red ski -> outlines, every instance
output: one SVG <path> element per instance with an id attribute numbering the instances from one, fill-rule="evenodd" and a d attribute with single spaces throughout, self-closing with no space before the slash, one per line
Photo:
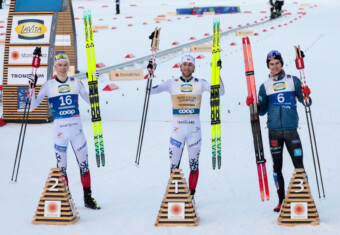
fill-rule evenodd
<path id="1" fill-rule="evenodd" d="M 248 37 L 242 38 L 244 56 L 245 66 L 245 71 L 247 82 L 248 96 L 253 97 L 254 101 L 250 106 L 250 111 L 251 125 L 254 143 L 255 154 L 258 173 L 259 183 L 260 188 L 261 200 L 264 201 L 265 199 L 265 193 L 266 195 L 266 199 L 269 200 L 269 190 L 266 169 L 263 147 L 261 131 L 257 103 L 257 97 L 255 81 L 252 56 L 250 42 Z"/>

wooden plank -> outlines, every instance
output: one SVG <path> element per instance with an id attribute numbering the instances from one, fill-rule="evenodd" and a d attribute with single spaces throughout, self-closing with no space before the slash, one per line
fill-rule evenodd
<path id="1" fill-rule="evenodd" d="M 58 201 L 68 201 L 71 197 L 71 195 L 69 195 L 63 198 L 55 197 L 40 197 L 40 200 L 44 201 L 48 200 L 47 201 L 53 200 Z"/>
<path id="2" fill-rule="evenodd" d="M 69 202 L 67 201 L 63 202 L 62 200 L 61 204 L 62 208 L 65 206 L 69 206 Z M 45 205 L 45 201 L 39 201 L 39 205 L 38 203 L 39 206 L 44 206 Z"/>
<path id="3" fill-rule="evenodd" d="M 72 211 L 71 207 L 69 206 L 62 206 L 61 209 L 61 211 Z M 44 210 L 44 206 L 37 206 L 37 210 Z"/>
<path id="4" fill-rule="evenodd" d="M 61 211 L 61 216 L 73 216 L 73 212 L 72 211 L 66 212 Z M 35 215 L 38 216 L 44 216 L 44 211 L 36 211 Z"/>
<path id="5" fill-rule="evenodd" d="M 156 220 L 159 222 L 167 222 L 182 223 L 193 222 L 197 222 L 197 217 L 193 218 L 187 219 L 164 219 L 160 218 Z"/>
<path id="6" fill-rule="evenodd" d="M 55 217 L 50 217 L 36 216 L 32 217 L 36 220 L 54 220 L 69 221 L 73 220 L 78 214 L 78 212 L 76 212 L 76 214 L 71 216 Z"/>
<path id="7" fill-rule="evenodd" d="M 63 175 L 62 172 L 58 172 L 60 173 L 49 173 L 49 176 L 61 177 Z M 61 178 L 60 179 L 61 181 Z"/>
<path id="8" fill-rule="evenodd" d="M 64 192 L 58 191 L 60 192 L 50 192 L 52 191 L 44 192 L 41 194 L 44 196 L 61 196 L 63 197 L 70 194 L 70 193 L 68 190 Z"/>
<path id="9" fill-rule="evenodd" d="M 78 217 L 80 216 L 76 217 L 71 221 L 54 221 L 40 220 L 32 221 L 32 224 L 42 224 L 57 225 L 70 225 L 76 223 L 78 220 L 79 222 L 80 217 Z"/>

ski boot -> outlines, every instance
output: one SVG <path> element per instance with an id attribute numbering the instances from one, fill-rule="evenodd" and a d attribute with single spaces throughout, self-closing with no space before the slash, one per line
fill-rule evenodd
<path id="1" fill-rule="evenodd" d="M 283 205 L 283 201 L 285 196 L 285 191 L 281 189 L 278 189 L 277 191 L 279 199 L 279 204 L 272 210 L 275 212 L 280 212 L 281 209 Z"/>
<path id="2" fill-rule="evenodd" d="M 91 189 L 92 188 L 84 188 L 84 203 L 85 207 L 92 209 L 95 209 L 96 210 L 101 208 L 92 197 L 91 194 L 92 194 Z"/>

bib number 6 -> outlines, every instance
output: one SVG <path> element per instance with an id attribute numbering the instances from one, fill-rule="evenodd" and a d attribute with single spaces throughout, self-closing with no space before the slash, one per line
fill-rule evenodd
<path id="1" fill-rule="evenodd" d="M 283 103 L 285 100 L 284 96 L 282 93 L 278 95 L 277 98 L 279 103 Z"/>

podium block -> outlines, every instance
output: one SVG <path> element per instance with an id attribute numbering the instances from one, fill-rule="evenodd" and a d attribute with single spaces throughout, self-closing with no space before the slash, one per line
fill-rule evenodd
<path id="1" fill-rule="evenodd" d="M 32 223 L 35 224 L 43 224 L 64 225 L 68 225 L 76 223 L 80 218 L 76 209 L 70 192 L 65 180 L 62 176 L 61 168 L 52 168 L 47 179 L 44 190 L 41 197 L 34 217 Z"/>
<path id="2" fill-rule="evenodd" d="M 155 225 L 156 226 L 197 226 L 199 219 L 195 210 L 187 184 L 181 169 L 174 169 L 168 183 L 164 197 L 162 201 L 161 205 Z"/>
<path id="3" fill-rule="evenodd" d="M 313 225 L 320 225 L 320 220 L 311 192 L 306 176 L 304 169 L 296 169 L 291 179 L 287 193 L 285 197 L 284 203 L 279 216 L 278 221 L 279 225 L 290 226 L 304 225 L 308 224 Z"/>

